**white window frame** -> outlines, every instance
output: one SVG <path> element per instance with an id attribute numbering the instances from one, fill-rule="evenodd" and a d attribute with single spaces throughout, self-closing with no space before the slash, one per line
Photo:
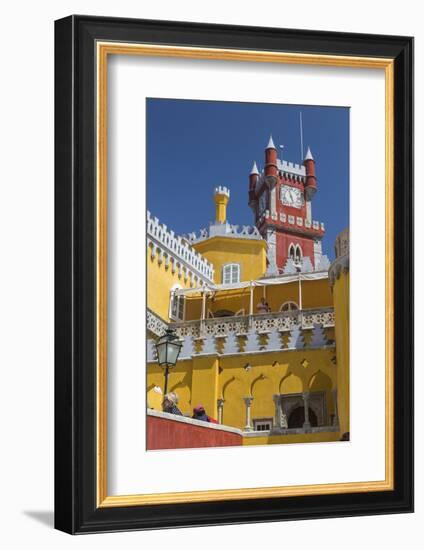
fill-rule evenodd
<path id="1" fill-rule="evenodd" d="M 260 418 L 256 419 L 253 419 L 253 427 L 254 431 L 265 432 L 265 431 L 269 431 L 272 429 L 273 425 L 273 418 Z M 269 424 L 269 428 L 262 429 L 262 428 L 258 429 L 261 425 L 264 426 L 268 426 Z"/>
<path id="2" fill-rule="evenodd" d="M 239 263 L 229 263 L 222 266 L 222 284 L 235 284 L 240 282 L 241 278 L 241 267 Z M 231 270 L 230 271 L 229 281 L 227 280 L 226 273 L 227 270 Z M 236 280 L 234 280 L 234 271 L 233 273 L 234 268 L 237 268 L 236 273 Z"/>
<path id="3" fill-rule="evenodd" d="M 177 284 L 171 288 L 170 295 L 169 318 L 174 321 L 184 321 L 186 312 L 186 300 L 184 295 L 175 295 L 175 291 L 183 288 L 181 285 Z M 177 307 L 177 315 L 174 314 L 174 304 L 176 300 L 178 304 Z M 182 303 L 182 308 L 180 307 Z"/>

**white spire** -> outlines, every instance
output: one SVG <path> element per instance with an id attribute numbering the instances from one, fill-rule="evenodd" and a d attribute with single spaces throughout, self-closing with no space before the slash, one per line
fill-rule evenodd
<path id="1" fill-rule="evenodd" d="M 313 158 L 309 145 L 307 151 L 305 158 L 303 159 L 306 160 L 314 160 L 314 156 Z"/>
<path id="2" fill-rule="evenodd" d="M 269 143 L 268 144 L 266 148 L 266 149 L 270 149 L 271 148 L 276 149 L 275 145 L 273 141 L 272 135 L 270 135 Z"/>
<path id="3" fill-rule="evenodd" d="M 256 161 L 254 161 L 250 174 L 253 175 L 251 174 L 259 175 L 258 167 L 257 166 Z"/>

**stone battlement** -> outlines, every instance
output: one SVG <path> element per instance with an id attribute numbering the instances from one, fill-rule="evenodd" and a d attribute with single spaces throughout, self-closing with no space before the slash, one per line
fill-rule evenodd
<path id="1" fill-rule="evenodd" d="M 300 176 L 306 176 L 306 171 L 304 166 L 302 165 L 287 161 L 283 160 L 277 159 L 277 167 L 280 171 L 289 173 L 294 174 Z"/>
<path id="2" fill-rule="evenodd" d="M 227 187 L 223 186 L 217 186 L 214 191 L 214 195 L 224 195 L 228 197 L 230 197 L 230 191 Z"/>
<path id="3" fill-rule="evenodd" d="M 158 253 L 160 260 L 165 257 L 165 261 L 172 261 L 173 265 L 173 269 L 184 270 L 187 276 L 190 276 L 194 282 L 209 282 L 213 281 L 214 275 L 214 270 L 213 265 L 204 258 L 201 254 L 194 250 L 189 242 L 182 237 L 177 235 L 164 224 L 161 223 L 157 217 L 153 217 L 148 210 L 147 215 L 147 245 L 152 247 L 152 258 Z"/>

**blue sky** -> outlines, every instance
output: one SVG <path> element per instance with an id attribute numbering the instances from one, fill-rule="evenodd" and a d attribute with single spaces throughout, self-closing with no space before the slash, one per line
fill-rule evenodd
<path id="1" fill-rule="evenodd" d="M 313 219 L 324 222 L 327 230 L 322 244 L 324 251 L 332 260 L 335 236 L 349 224 L 349 107 L 333 107 L 159 99 L 147 99 L 147 208 L 162 222 L 179 234 L 195 231 L 207 226 L 214 218 L 213 190 L 218 184 L 230 188 L 231 196 L 226 216 L 231 224 L 253 225 L 253 215 L 248 205 L 248 176 L 255 159 L 260 169 L 264 166 L 264 150 L 272 133 L 275 146 L 284 145 L 282 158 L 297 163 L 301 163 L 299 119 L 299 112 L 302 111 L 304 152 L 309 145 L 316 163 L 318 190 L 312 202 Z"/>

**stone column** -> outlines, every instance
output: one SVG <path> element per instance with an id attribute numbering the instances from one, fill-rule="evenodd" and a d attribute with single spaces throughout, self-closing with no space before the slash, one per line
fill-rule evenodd
<path id="1" fill-rule="evenodd" d="M 282 415 L 281 400 L 281 396 L 278 394 L 274 394 L 273 397 L 275 408 L 274 429 L 280 429 L 283 427 L 282 424 Z"/>
<path id="2" fill-rule="evenodd" d="M 251 422 L 251 404 L 253 400 L 253 397 L 249 396 L 250 397 L 244 397 L 243 399 L 245 403 L 246 409 L 246 424 L 244 428 L 244 431 L 252 431 L 253 428 Z"/>
<path id="3" fill-rule="evenodd" d="M 309 420 L 309 392 L 305 392 L 301 395 L 303 396 L 304 406 L 304 412 L 305 420 L 303 426 L 304 429 L 310 429 L 311 427 Z"/>
<path id="4" fill-rule="evenodd" d="M 223 408 L 225 400 L 222 398 L 221 398 L 217 400 L 218 412 L 218 423 L 221 424 L 223 423 Z"/>

